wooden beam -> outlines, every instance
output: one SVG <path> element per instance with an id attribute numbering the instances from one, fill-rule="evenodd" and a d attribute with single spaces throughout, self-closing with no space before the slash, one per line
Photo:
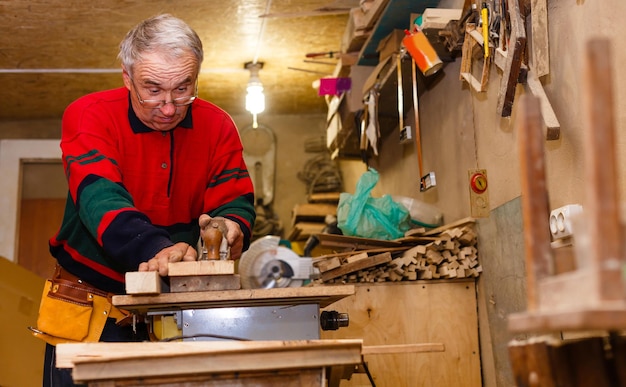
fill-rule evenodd
<path id="1" fill-rule="evenodd" d="M 612 74 L 610 42 L 606 39 L 591 39 L 586 46 L 587 53 L 585 66 L 583 97 L 585 102 L 586 115 L 585 145 L 585 184 L 586 190 L 585 213 L 590 215 L 587 220 L 590 247 L 587 259 L 598 274 L 598 299 L 603 300 L 623 300 L 626 296 L 622 273 L 625 261 L 623 254 L 620 215 L 618 161 L 615 148 L 616 138 L 614 103 L 612 86 L 614 81 Z"/>
<path id="2" fill-rule="evenodd" d="M 389 262 L 391 261 L 391 254 L 388 252 L 380 254 L 365 259 L 361 259 L 357 261 L 350 263 L 345 264 L 335 269 L 330 270 L 323 273 L 321 275 L 322 280 L 325 281 L 347 274 Z"/>
<path id="3" fill-rule="evenodd" d="M 530 15 L 531 19 L 531 26 L 532 36 L 530 58 L 530 67 L 535 73 L 538 78 L 542 77 L 549 74 L 550 67 L 549 50 L 548 18 L 547 11 L 547 0 L 531 0 L 531 11 Z"/>
<path id="4" fill-rule="evenodd" d="M 517 121 L 518 125 L 521 172 L 521 196 L 524 231 L 526 275 L 527 307 L 530 312 L 538 309 L 538 297 L 537 293 L 538 281 L 553 274 L 549 224 L 549 204 L 545 172 L 545 164 L 542 127 L 542 121 L 538 99 L 529 95 L 523 95 L 521 101 Z"/>
<path id="5" fill-rule="evenodd" d="M 520 12 L 518 0 L 508 0 L 511 28 L 511 33 L 510 44 L 508 48 L 505 66 L 501 82 L 497 107 L 497 113 L 503 117 L 510 117 L 514 100 L 521 67 L 523 54 L 526 46 L 526 36 L 522 18 Z"/>
<path id="6" fill-rule="evenodd" d="M 545 139 L 549 141 L 554 140 L 558 140 L 560 137 L 560 124 L 558 119 L 546 94 L 542 84 L 534 70 L 531 68 L 528 72 L 526 81 L 529 90 L 533 96 L 537 97 L 540 101 L 541 116 L 542 116 L 545 126 L 546 131 L 545 134 Z"/>

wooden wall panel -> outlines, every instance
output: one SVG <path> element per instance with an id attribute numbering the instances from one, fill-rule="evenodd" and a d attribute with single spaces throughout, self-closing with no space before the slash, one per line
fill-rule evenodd
<path id="1" fill-rule="evenodd" d="M 57 232 L 62 220 L 65 206 L 65 199 L 25 199 L 21 201 L 19 221 L 19 242 L 17 254 L 17 263 L 21 266 L 31 271 L 44 279 L 49 277 L 52 273 L 53 267 L 56 262 L 51 256 L 49 252 L 48 240 Z"/>
<path id="2" fill-rule="evenodd" d="M 356 294 L 332 304 L 326 309 L 349 313 L 350 326 L 338 330 L 322 332 L 322 339 L 364 339 L 364 346 L 378 345 L 433 343 L 443 343 L 446 351 L 410 354 L 390 354 L 366 355 L 365 359 L 377 385 L 398 387 L 435 386 L 481 387 L 481 381 L 475 283 L 471 281 L 417 281 L 409 283 L 356 284 Z M 366 374 L 354 374 L 350 381 L 342 381 L 341 386 L 370 386 Z"/>

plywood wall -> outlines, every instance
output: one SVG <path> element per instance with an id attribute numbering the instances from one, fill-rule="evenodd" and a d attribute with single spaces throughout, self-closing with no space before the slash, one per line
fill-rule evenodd
<path id="1" fill-rule="evenodd" d="M 322 339 L 341 339 L 362 338 L 365 346 L 408 344 L 441 343 L 445 348 L 443 352 L 434 352 L 368 355 L 365 360 L 377 386 L 395 386 L 418 387 L 440 386 L 481 387 L 481 382 L 475 285 L 473 281 L 417 281 L 409 283 L 358 284 L 354 295 L 333 304 L 325 309 L 349 314 L 350 322 L 348 327 L 322 332 Z M 342 386 L 361 386 L 370 385 L 365 374 L 355 374 L 350 381 L 342 381 Z"/>

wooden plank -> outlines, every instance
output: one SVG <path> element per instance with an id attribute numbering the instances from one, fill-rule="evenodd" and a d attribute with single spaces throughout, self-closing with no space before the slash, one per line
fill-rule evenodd
<path id="1" fill-rule="evenodd" d="M 481 370 L 476 311 L 476 294 L 473 280 L 447 280 L 365 284 L 357 284 L 355 295 L 342 300 L 328 309 L 345 311 L 350 317 L 350 326 L 334 331 L 321 331 L 322 339 L 344 339 L 361 338 L 364 342 L 363 350 L 369 346 L 405 346 L 433 343 L 442 343 L 446 351 L 414 353 L 369 354 L 365 359 L 378 387 L 417 386 L 450 386 L 481 387 Z M 355 373 L 349 381 L 342 381 L 342 387 L 371 385 L 365 375 Z"/>
<path id="2" fill-rule="evenodd" d="M 508 318 L 508 329 L 512 332 L 545 332 L 568 331 L 593 330 L 607 330 L 614 331 L 626 329 L 626 305 L 622 302 L 616 303 L 612 306 L 604 305 L 598 307 L 588 308 L 582 306 L 577 310 L 565 310 L 541 311 L 511 314 Z"/>
<path id="3" fill-rule="evenodd" d="M 162 281 L 158 271 L 150 271 L 148 272 L 129 272 L 125 273 L 125 285 L 126 293 L 130 295 L 140 295 L 159 294 L 162 290 Z"/>
<path id="4" fill-rule="evenodd" d="M 428 236 L 435 235 L 447 230 L 475 223 L 475 219 L 470 217 L 466 217 L 468 218 L 463 218 L 458 220 L 454 222 L 449 223 L 434 229 L 430 230 L 423 234 L 424 236 Z"/>
<path id="5" fill-rule="evenodd" d="M 413 246 L 403 246 L 401 247 L 393 247 L 383 248 L 367 249 L 359 250 L 359 252 L 365 252 L 369 254 L 377 253 L 388 252 L 402 251 L 407 250 Z M 355 251 L 348 251 L 345 252 L 330 254 L 323 255 L 313 258 L 313 262 L 315 263 L 339 257 L 344 257 L 349 256 L 355 253 Z"/>
<path id="6" fill-rule="evenodd" d="M 241 282 L 239 274 L 234 274 L 232 275 L 210 275 L 192 276 L 170 277 L 170 292 L 187 292 L 210 291 L 233 290 L 241 289 Z"/>
<path id="7" fill-rule="evenodd" d="M 397 247 L 401 246 L 400 242 L 376 239 L 349 236 L 332 234 L 320 234 L 319 237 L 321 246 L 328 247 L 338 247 L 349 248 L 353 250 L 364 250 L 370 248 Z"/>
<path id="8" fill-rule="evenodd" d="M 213 275 L 231 275 L 235 274 L 235 268 L 234 261 L 230 260 L 202 260 L 200 261 L 187 261 L 173 262 L 168 264 L 168 273 L 169 277 L 184 276 Z"/>
<path id="9" fill-rule="evenodd" d="M 338 268 L 327 271 L 321 274 L 322 281 L 326 281 L 351 273 L 385 263 L 390 262 L 391 260 L 391 254 L 388 252 L 380 254 L 367 258 L 358 260 L 354 262 L 344 264 Z"/>
<path id="10" fill-rule="evenodd" d="M 206 375 L 187 375 L 181 376 L 177 375 L 118 379 L 114 380 L 90 381 L 88 387 L 110 387 L 133 386 L 168 387 L 180 386 L 189 387 L 241 387 L 245 386 L 264 387 L 273 387 L 277 386 L 286 387 L 315 386 L 322 386 L 324 381 L 324 368 L 316 368 L 312 369 L 298 369 L 265 371 L 224 373 L 217 373 Z"/>
<path id="11" fill-rule="evenodd" d="M 336 268 L 341 266 L 341 262 L 339 258 L 337 257 L 330 257 L 332 258 L 322 260 L 320 261 L 316 261 L 314 262 L 314 266 L 316 267 L 322 272 L 328 271 Z"/>
<path id="12" fill-rule="evenodd" d="M 318 221 L 323 222 L 327 215 L 336 215 L 337 209 L 337 205 L 333 204 L 325 203 L 303 203 L 299 204 L 296 204 L 292 210 L 292 226 L 302 221 Z"/>
<path id="13" fill-rule="evenodd" d="M 520 73 L 523 55 L 526 45 L 526 36 L 518 0 L 503 0 L 508 2 L 511 27 L 511 32 L 510 45 L 507 52 L 506 64 L 503 70 L 503 75 L 501 80 L 497 108 L 497 113 L 503 117 L 510 117 Z"/>
<path id="14" fill-rule="evenodd" d="M 319 303 L 321 308 L 327 306 L 347 296 L 354 294 L 354 285 L 334 285 L 332 286 L 317 286 L 293 288 L 247 289 L 220 291 L 174 293 L 162 293 L 158 295 L 140 295 L 136 296 L 124 295 L 113 296 L 112 300 L 114 305 L 128 310 L 137 311 L 175 309 L 175 310 L 197 308 L 255 306 L 272 306 Z"/>
<path id="15" fill-rule="evenodd" d="M 364 355 L 386 354 L 409 353 L 436 352 L 441 352 L 445 351 L 445 347 L 443 343 L 423 343 L 419 344 L 407 344 L 385 345 L 373 345 L 363 346 L 362 353 Z"/>
<path id="16" fill-rule="evenodd" d="M 348 263 L 352 263 L 363 259 L 367 259 L 369 257 L 368 253 L 364 252 L 359 252 L 361 253 L 356 253 L 352 255 L 350 255 L 345 258 L 345 262 Z"/>
<path id="17" fill-rule="evenodd" d="M 597 300 L 624 300 L 626 295 L 622 271 L 626 261 L 623 254 L 620 214 L 618 159 L 616 152 L 616 134 L 613 92 L 612 59 L 609 40 L 595 38 L 586 43 L 586 52 L 583 100 L 585 108 L 586 129 L 584 133 L 585 145 L 585 214 L 590 214 L 586 217 L 589 241 L 588 260 L 593 271 L 597 273 L 597 282 L 599 289 L 589 289 L 593 292 L 598 292 Z"/>
<path id="18" fill-rule="evenodd" d="M 550 67 L 549 50 L 548 18 L 547 9 L 547 0 L 530 0 L 531 12 L 531 25 L 532 37 L 530 57 L 530 66 L 539 78 L 549 74 Z"/>
<path id="19" fill-rule="evenodd" d="M 57 366 L 73 368 L 72 374 L 75 381 L 83 381 L 106 380 L 124 378 L 151 377 L 171 375 L 191 375 L 230 372 L 263 371 L 285 369 L 323 367 L 331 365 L 352 364 L 361 364 L 362 340 L 308 340 L 306 341 L 281 341 L 175 342 L 163 343 L 153 342 L 131 343 L 94 343 L 62 344 L 57 347 Z"/>
<path id="20" fill-rule="evenodd" d="M 527 74 L 527 86 L 532 95 L 540 99 L 541 114 L 546 128 L 545 138 L 547 141 L 558 140 L 560 137 L 560 123 L 544 90 L 543 86 L 534 70 L 530 69 Z"/>
<path id="21" fill-rule="evenodd" d="M 553 274 L 553 264 L 551 251 L 549 223 L 545 220 L 550 212 L 546 182 L 542 124 L 539 102 L 537 98 L 524 94 L 521 101 L 517 121 L 518 125 L 521 172 L 521 192 L 524 233 L 526 273 L 527 308 L 530 312 L 539 308 L 537 290 L 539 281 Z"/>
<path id="22" fill-rule="evenodd" d="M 340 196 L 341 192 L 324 192 L 320 193 L 312 193 L 306 196 L 309 203 L 333 203 L 336 205 L 339 201 Z"/>

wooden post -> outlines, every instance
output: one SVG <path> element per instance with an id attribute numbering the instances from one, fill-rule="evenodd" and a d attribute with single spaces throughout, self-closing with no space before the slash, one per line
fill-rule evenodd
<path id="1" fill-rule="evenodd" d="M 527 270 L 526 282 L 527 286 L 527 311 L 535 311 L 538 307 L 538 297 L 537 290 L 539 281 L 553 274 L 553 264 L 550 244 L 549 215 L 549 204 L 546 186 L 543 128 L 539 99 L 525 94 L 521 99 L 518 119 L 521 171 L 521 197 L 523 217 L 525 250 L 525 262 Z"/>
<path id="2" fill-rule="evenodd" d="M 583 95 L 586 112 L 586 120 L 585 143 L 588 147 L 585 151 L 586 201 L 584 208 L 587 218 L 590 246 L 588 259 L 593 271 L 597 272 L 598 300 L 623 300 L 625 295 L 624 285 L 621 276 L 624 263 L 622 248 L 618 187 L 617 160 L 615 152 L 615 141 L 614 106 L 612 84 L 614 80 L 612 76 L 610 44 L 607 39 L 592 39 L 587 44 L 587 48 L 584 91 Z"/>

